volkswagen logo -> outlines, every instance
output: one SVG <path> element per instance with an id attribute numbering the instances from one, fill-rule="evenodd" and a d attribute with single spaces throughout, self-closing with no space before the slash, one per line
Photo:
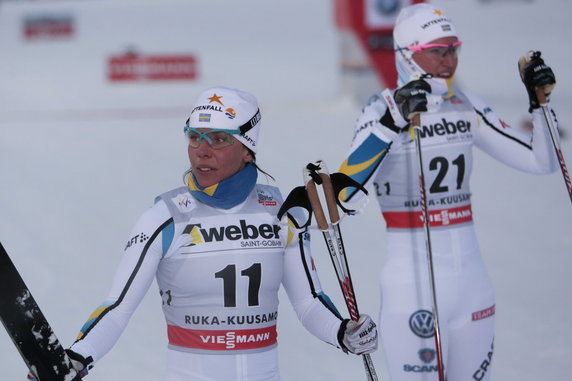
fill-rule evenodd
<path id="1" fill-rule="evenodd" d="M 409 324 L 410 328 L 414 334 L 422 338 L 429 338 L 433 336 L 435 331 L 434 328 L 434 323 L 433 316 L 432 312 L 425 310 L 418 310 L 412 314 L 409 320 Z"/>

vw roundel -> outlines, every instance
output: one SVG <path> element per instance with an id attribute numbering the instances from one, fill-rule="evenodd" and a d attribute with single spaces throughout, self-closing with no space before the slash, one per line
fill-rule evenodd
<path id="1" fill-rule="evenodd" d="M 412 314 L 409 320 L 409 324 L 410 328 L 414 334 L 422 338 L 429 338 L 433 336 L 435 332 L 434 326 L 433 313 L 427 310 L 418 310 Z"/>

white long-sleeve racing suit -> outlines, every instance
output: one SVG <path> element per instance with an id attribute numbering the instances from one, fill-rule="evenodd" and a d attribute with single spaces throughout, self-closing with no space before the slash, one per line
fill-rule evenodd
<path id="1" fill-rule="evenodd" d="M 493 288 L 480 253 L 474 229 L 469 182 L 473 160 L 472 150 L 475 146 L 507 165 L 529 173 L 550 173 L 558 168 L 545 119 L 541 110 L 533 110 L 533 131 L 531 136 L 507 126 L 479 97 L 455 89 L 453 97 L 443 101 L 434 112 L 421 113 L 420 138 L 428 206 L 436 292 L 445 372 L 448 380 L 489 380 L 493 348 L 495 303 Z M 350 151 L 340 170 L 371 189 L 378 199 L 387 228 L 387 260 L 383 267 L 380 278 L 381 294 L 380 326 L 381 340 L 392 380 L 437 380 L 436 351 L 425 239 L 420 201 L 419 171 L 414 141 L 409 133 L 400 131 L 392 123 L 387 104 L 382 94 L 372 98 L 359 117 Z M 359 197 L 353 188 L 342 195 L 347 201 Z"/>
<path id="2" fill-rule="evenodd" d="M 71 349 L 86 357 L 91 356 L 96 362 L 111 349 L 156 276 L 167 326 L 169 344 L 167 370 L 167 381 L 210 380 L 279 380 L 277 349 L 278 290 L 282 283 L 302 324 L 314 335 L 325 342 L 338 346 L 337 335 L 341 323 L 327 297 L 323 295 L 309 249 L 310 239 L 308 232 L 295 233 L 277 219 L 276 215 L 282 202 L 281 194 L 276 187 L 257 184 L 245 201 L 230 209 L 214 208 L 196 200 L 185 186 L 160 195 L 153 206 L 145 212 L 133 228 L 107 300 L 89 318 Z"/>

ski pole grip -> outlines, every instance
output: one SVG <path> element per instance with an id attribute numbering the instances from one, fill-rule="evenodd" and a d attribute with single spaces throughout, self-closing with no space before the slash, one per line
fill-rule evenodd
<path id="1" fill-rule="evenodd" d="M 420 113 L 416 113 L 413 117 L 413 127 L 420 127 Z"/>
<path id="2" fill-rule="evenodd" d="M 328 224 L 322 207 L 319 198 L 315 181 L 311 180 L 306 183 L 306 188 L 309 200 L 316 219 L 317 224 L 319 229 L 323 231 L 328 231 Z"/>
<path id="3" fill-rule="evenodd" d="M 535 90 L 536 96 L 538 101 L 541 106 L 545 106 L 547 104 L 546 95 L 543 87 L 537 87 Z"/>
<path id="4" fill-rule="evenodd" d="M 335 224 L 339 223 L 340 219 L 339 213 L 337 208 L 336 197 L 331 180 L 330 176 L 326 173 L 319 173 L 322 180 L 322 184 L 326 200 L 329 215 L 331 223 Z"/>
<path id="5" fill-rule="evenodd" d="M 420 127 L 420 113 L 415 113 L 417 114 L 414 114 L 411 122 L 408 129 L 408 133 L 410 134 L 412 140 L 416 140 L 416 133 L 415 129 Z"/>

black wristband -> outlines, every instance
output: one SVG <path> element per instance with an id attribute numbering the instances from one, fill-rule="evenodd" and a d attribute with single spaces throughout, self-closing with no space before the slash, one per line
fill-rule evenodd
<path id="1" fill-rule="evenodd" d="M 347 325 L 348 324 L 350 320 L 348 319 L 344 319 L 341 324 L 337 335 L 338 342 L 342 350 L 346 353 L 350 352 L 343 342 Z"/>
<path id="2" fill-rule="evenodd" d="M 65 349 L 65 351 L 70 360 L 76 361 L 82 364 L 83 368 L 82 370 L 75 369 L 79 371 L 80 375 L 83 378 L 86 374 L 87 376 L 88 370 L 89 370 L 93 368 L 93 357 L 88 355 L 87 359 L 78 353 L 70 349 Z"/>
<path id="3" fill-rule="evenodd" d="M 385 113 L 379 121 L 382 125 L 386 127 L 392 131 L 399 134 L 400 133 L 402 129 L 395 125 L 394 119 L 393 118 L 390 112 L 388 107 Z"/>

